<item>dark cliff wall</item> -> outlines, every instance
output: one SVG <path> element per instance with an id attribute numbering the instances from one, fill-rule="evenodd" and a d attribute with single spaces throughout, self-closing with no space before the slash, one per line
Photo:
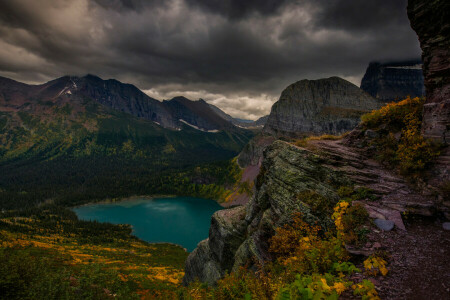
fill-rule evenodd
<path id="1" fill-rule="evenodd" d="M 416 97 L 420 97 L 425 95 L 424 79 L 422 69 L 422 63 L 419 59 L 415 61 L 411 61 L 388 63 L 384 63 L 384 64 L 377 62 L 370 63 L 361 82 L 361 89 L 365 91 L 372 96 L 387 102 L 395 100 L 400 100 L 406 98 L 407 96 Z"/>
<path id="2" fill-rule="evenodd" d="M 412 27 L 416 32 L 418 36 L 422 50 L 423 69 L 427 98 L 424 110 L 422 129 L 424 136 L 442 141 L 446 143 L 450 143 L 450 1 L 446 0 L 408 0 L 408 15 Z"/>

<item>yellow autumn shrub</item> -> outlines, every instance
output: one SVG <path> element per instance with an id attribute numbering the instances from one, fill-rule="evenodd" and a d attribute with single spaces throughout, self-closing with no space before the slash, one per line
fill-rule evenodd
<path id="1" fill-rule="evenodd" d="M 381 161 L 389 165 L 398 167 L 403 174 L 413 177 L 417 177 L 420 173 L 430 165 L 439 154 L 439 145 L 425 138 L 421 134 L 422 114 L 425 98 L 412 98 L 408 97 L 400 102 L 392 102 L 381 108 L 361 117 L 363 129 L 372 129 L 377 132 L 379 136 L 371 141 L 371 145 L 376 146 L 376 158 Z"/>

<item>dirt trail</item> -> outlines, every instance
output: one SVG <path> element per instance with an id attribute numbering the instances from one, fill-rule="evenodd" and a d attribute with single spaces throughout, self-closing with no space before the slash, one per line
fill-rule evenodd
<path id="1" fill-rule="evenodd" d="M 357 184 L 370 188 L 381 198 L 375 201 L 366 200 L 361 201 L 366 207 L 371 217 L 395 221 L 395 228 L 390 231 L 383 231 L 377 228 L 370 233 L 366 245 L 354 253 L 368 254 L 377 251 L 386 251 L 389 255 L 388 263 L 389 273 L 385 278 L 381 276 L 371 279 L 375 284 L 381 299 L 450 299 L 450 231 L 444 230 L 442 226 L 443 217 L 439 210 L 443 208 L 439 197 L 433 194 L 432 190 L 414 188 L 403 178 L 391 170 L 387 169 L 366 155 L 365 149 L 358 149 L 347 145 L 345 140 L 332 141 L 328 140 L 311 141 L 311 146 L 322 155 L 329 159 L 331 167 L 342 171 Z M 439 169 L 439 173 L 448 172 L 449 165 L 447 148 L 433 169 Z M 437 182 L 438 178 L 432 178 L 429 182 Z M 349 295 L 343 298 L 354 298 Z"/>

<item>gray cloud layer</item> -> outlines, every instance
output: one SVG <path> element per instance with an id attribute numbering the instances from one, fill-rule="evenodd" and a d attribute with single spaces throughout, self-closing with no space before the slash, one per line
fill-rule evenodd
<path id="1" fill-rule="evenodd" d="M 255 118 L 269 112 L 271 105 L 288 84 L 304 78 L 313 79 L 338 75 L 358 84 L 368 63 L 373 60 L 391 60 L 417 58 L 420 54 L 418 42 L 406 16 L 406 0 L 278 0 L 103 0 L 1 0 L 0 5 L 0 75 L 28 82 L 41 82 L 67 74 L 82 75 L 90 73 L 135 84 L 150 95 L 160 99 L 182 94 L 195 98 L 203 98 L 237 117 Z"/>

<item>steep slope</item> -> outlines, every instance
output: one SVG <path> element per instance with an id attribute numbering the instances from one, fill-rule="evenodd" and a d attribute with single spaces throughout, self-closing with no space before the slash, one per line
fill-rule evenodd
<path id="1" fill-rule="evenodd" d="M 411 26 L 416 32 L 418 36 L 422 50 L 423 70 L 427 97 L 424 109 L 424 113 L 422 130 L 424 135 L 445 143 L 450 143 L 450 65 L 449 61 L 450 53 L 450 2 L 443 0 L 428 1 L 422 0 L 410 0 L 408 3 L 408 16 L 411 22 Z"/>
<path id="2" fill-rule="evenodd" d="M 233 127 L 232 123 L 215 112 L 211 107 L 211 106 L 201 99 L 197 101 L 193 101 L 181 96 L 163 102 L 163 104 L 171 113 L 174 119 L 180 122 L 191 125 L 194 128 L 198 128 L 205 131 L 228 129 Z"/>
<path id="3" fill-rule="evenodd" d="M 2 110 L 8 109 L 13 110 L 23 110 L 32 111 L 38 113 L 40 105 L 45 104 L 48 106 L 55 104 L 60 105 L 64 103 L 69 103 L 79 111 L 86 99 L 91 99 L 105 106 L 142 118 L 154 121 L 160 123 L 163 127 L 175 128 L 177 124 L 167 109 L 163 106 L 161 102 L 149 97 L 134 86 L 129 84 L 124 84 L 115 80 L 103 80 L 98 77 L 91 75 L 81 77 L 65 76 L 40 85 L 29 85 L 12 81 L 6 78 L 0 78 L 0 103 L 2 103 Z"/>
<path id="4" fill-rule="evenodd" d="M 410 61 L 383 63 L 375 62 L 370 63 L 361 82 L 361 89 L 365 91 L 372 96 L 386 102 L 405 99 L 407 96 L 416 97 L 420 97 L 425 95 L 424 80 L 422 70 L 422 63 L 419 59 L 414 61 Z"/>
<path id="5" fill-rule="evenodd" d="M 359 122 L 359 117 L 364 113 L 380 107 L 380 103 L 369 95 L 354 85 L 347 81 L 338 77 L 331 77 L 331 78 L 316 80 L 303 80 L 295 83 L 286 88 L 282 93 L 279 100 L 272 107 L 272 109 L 263 131 L 276 136 L 297 136 L 313 134 L 340 134 L 354 128 Z"/>
<path id="6" fill-rule="evenodd" d="M 84 99 L 91 99 L 107 107 L 142 118 L 152 121 L 165 128 L 179 129 L 186 123 L 201 130 L 218 130 L 229 129 L 233 127 L 230 121 L 217 113 L 203 100 L 193 101 L 183 97 L 176 97 L 168 101 L 161 102 L 148 96 L 133 85 L 125 84 L 113 79 L 105 80 L 93 75 L 88 75 L 83 77 L 64 76 L 41 85 L 28 85 L 5 78 L 0 78 L 0 105 L 11 110 L 23 110 L 26 103 L 28 111 L 37 110 L 37 105 L 47 102 L 48 106 L 54 103 L 69 103 L 73 106 L 83 106 Z"/>
<path id="7" fill-rule="evenodd" d="M 449 212 L 448 208 L 437 200 L 432 189 L 425 188 L 419 192 L 405 179 L 367 155 L 370 142 L 362 130 L 355 130 L 349 137 L 339 141 L 323 140 L 313 140 L 305 149 L 282 141 L 276 141 L 268 147 L 264 153 L 261 171 L 256 181 L 256 192 L 247 205 L 217 212 L 212 217 L 209 238 L 199 243 L 198 247 L 189 256 L 186 262 L 184 283 L 189 283 L 196 279 L 212 284 L 228 272 L 235 272 L 241 267 L 246 266 L 251 269 L 273 259 L 273 254 L 269 250 L 269 240 L 275 233 L 275 229 L 290 222 L 294 212 L 301 212 L 303 220 L 310 224 L 317 224 L 324 228 L 332 227 L 332 220 L 318 207 L 333 206 L 339 201 L 339 194 L 343 187 L 363 187 L 359 201 L 365 206 L 371 218 L 387 220 L 395 225 L 396 230 L 385 239 L 386 235 L 375 229 L 373 235 L 369 234 L 368 238 L 361 248 L 346 247 L 350 253 L 368 255 L 380 248 L 399 249 L 400 243 L 392 242 L 394 238 L 403 239 L 409 243 L 418 238 L 415 234 L 424 237 L 422 233 L 406 234 L 401 214 L 417 215 L 429 217 L 435 215 L 436 211 Z M 414 266 L 416 262 L 396 255 L 397 260 L 393 263 L 398 266 Z M 326 199 L 326 203 L 316 203 L 307 196 L 312 192 Z M 431 261 L 424 261 L 429 276 L 436 269 Z M 393 279 L 405 285 L 402 272 L 394 272 Z M 397 295 L 396 287 L 391 284 L 383 293 L 392 293 Z M 432 236 L 433 242 L 439 242 L 439 236 L 449 236 L 444 232 Z M 449 277 L 441 273 L 439 280 Z M 355 141 L 365 145 L 354 146 Z M 422 256 L 413 259 L 426 259 Z M 440 253 L 439 248 L 432 250 Z M 416 245 L 412 247 L 424 248 Z M 445 292 L 440 289 L 438 293 Z"/>

